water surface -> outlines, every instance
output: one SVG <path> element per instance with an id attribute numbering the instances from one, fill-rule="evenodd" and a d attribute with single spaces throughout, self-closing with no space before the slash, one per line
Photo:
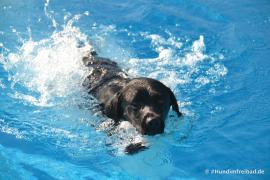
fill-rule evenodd
<path id="1" fill-rule="evenodd" d="M 104 1 L 86 0 L 80 1 L 40 0 L 14 1 L 2 0 L 0 4 L 0 179 L 182 179 L 269 179 L 270 157 L 269 119 L 270 115 L 270 74 L 269 70 L 270 44 L 270 3 L 266 1 L 235 1 L 227 0 L 218 2 L 207 0 L 202 1 L 192 0 L 147 1 L 113 0 Z M 185 117 L 178 119 L 172 110 L 166 122 L 165 134 L 145 138 L 134 132 L 123 133 L 119 129 L 119 134 L 109 138 L 103 130 L 110 121 L 101 116 L 98 111 L 89 111 L 95 104 L 80 85 L 89 71 L 82 65 L 81 59 L 84 53 L 78 47 L 86 45 L 93 48 L 102 56 L 113 59 L 132 76 L 144 76 L 158 79 L 171 88 L 175 93 Z M 149 143 L 150 149 L 131 156 L 123 154 L 123 146 L 133 140 L 143 139 Z M 251 169 L 264 170 L 264 175 L 233 175 L 207 174 L 214 169 Z"/>

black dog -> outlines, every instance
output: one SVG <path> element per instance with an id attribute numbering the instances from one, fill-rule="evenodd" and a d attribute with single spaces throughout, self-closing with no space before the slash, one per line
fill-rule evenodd
<path id="1" fill-rule="evenodd" d="M 171 90 L 159 81 L 145 77 L 132 79 L 128 77 L 126 73 L 119 68 L 118 64 L 106 58 L 102 58 L 97 56 L 96 52 L 92 51 L 89 56 L 83 58 L 84 65 L 91 68 L 92 72 L 88 75 L 83 84 L 88 89 L 89 93 L 97 99 L 101 104 L 104 114 L 113 119 L 117 123 L 122 119 L 130 122 L 141 134 L 150 135 L 160 134 L 164 132 L 165 122 L 170 106 L 180 117 L 182 114 L 179 109 L 175 96 Z M 133 145 L 126 148 L 138 147 Z"/>
<path id="2" fill-rule="evenodd" d="M 105 115 L 113 119 L 116 123 L 120 121 L 120 119 L 126 120 L 133 124 L 136 129 L 143 134 L 152 135 L 163 133 L 165 125 L 165 122 L 170 106 L 180 117 L 182 114 L 179 109 L 175 96 L 171 90 L 159 81 L 148 78 L 136 78 L 132 79 L 128 78 L 126 73 L 120 69 L 116 63 L 106 58 L 98 57 L 95 52 L 91 52 L 90 57 L 83 57 L 83 63 L 87 66 L 93 68 L 91 73 L 85 80 L 83 84 L 88 89 L 89 93 L 99 100 L 104 110 Z"/>

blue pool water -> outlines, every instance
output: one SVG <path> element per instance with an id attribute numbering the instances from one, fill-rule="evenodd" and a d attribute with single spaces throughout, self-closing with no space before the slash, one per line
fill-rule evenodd
<path id="1" fill-rule="evenodd" d="M 227 0 L 220 1 L 202 0 L 133 1 L 108 0 L 104 1 L 88 0 L 73 0 L 69 1 L 51 0 L 0 0 L 0 179 L 168 179 L 270 179 L 270 33 L 270 4 L 268 0 L 253 1 Z M 89 111 L 95 104 L 84 91 L 81 84 L 87 73 L 81 62 L 83 53 L 79 47 L 83 45 L 92 46 L 101 56 L 108 57 L 116 61 L 133 76 L 144 76 L 156 78 L 163 82 L 174 91 L 185 117 L 177 119 L 172 111 L 167 120 L 165 134 L 144 138 L 135 132 L 124 132 L 108 137 L 104 129 L 110 121 L 99 115 L 99 111 Z M 149 145 L 149 149 L 132 156 L 123 154 L 123 146 L 135 139 L 145 140 Z M 219 174 L 213 170 L 255 170 L 264 173 L 256 174 Z"/>

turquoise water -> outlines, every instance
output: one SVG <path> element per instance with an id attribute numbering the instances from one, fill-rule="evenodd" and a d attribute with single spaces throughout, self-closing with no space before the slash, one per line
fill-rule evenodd
<path id="1" fill-rule="evenodd" d="M 80 1 L 40 0 L 1 0 L 0 5 L 0 179 L 177 179 L 270 179 L 270 140 L 269 136 L 270 118 L 270 61 L 270 1 L 212 1 L 182 0 L 152 1 L 110 0 L 106 1 L 84 0 Z M 92 110 L 96 103 L 88 97 L 81 85 L 87 71 L 82 64 L 81 59 L 84 53 L 79 47 L 83 45 L 94 48 L 101 56 L 113 59 L 132 76 L 145 76 L 159 79 L 174 91 L 184 115 L 180 120 L 171 112 L 167 120 L 164 134 L 151 137 L 143 137 L 132 130 L 126 132 L 119 128 L 118 133 L 109 137 L 105 132 L 111 121 L 101 116 L 99 111 Z M 123 146 L 137 140 L 143 140 L 149 144 L 149 149 L 132 156 L 123 154 Z M 255 170 L 264 173 L 252 174 L 227 174 L 215 173 L 215 170 Z"/>

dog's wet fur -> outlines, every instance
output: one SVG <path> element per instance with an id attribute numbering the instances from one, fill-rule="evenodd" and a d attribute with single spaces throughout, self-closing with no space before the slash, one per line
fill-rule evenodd
<path id="1" fill-rule="evenodd" d="M 90 73 L 85 80 L 83 84 L 91 95 L 97 99 L 100 103 L 104 114 L 114 120 L 115 124 L 117 124 L 122 120 L 129 121 L 137 130 L 139 132 L 144 135 L 151 135 L 160 134 L 164 132 L 166 117 L 171 106 L 178 116 L 182 115 L 179 109 L 175 96 L 170 88 L 169 88 L 159 81 L 154 79 L 144 77 L 136 78 L 129 78 L 127 74 L 117 65 L 117 63 L 106 58 L 99 57 L 95 51 L 92 51 L 89 55 L 83 58 L 83 64 L 91 69 Z M 136 144 L 132 144 L 126 147 L 125 152 L 132 154 L 146 147 L 143 144 L 137 143 Z"/>

